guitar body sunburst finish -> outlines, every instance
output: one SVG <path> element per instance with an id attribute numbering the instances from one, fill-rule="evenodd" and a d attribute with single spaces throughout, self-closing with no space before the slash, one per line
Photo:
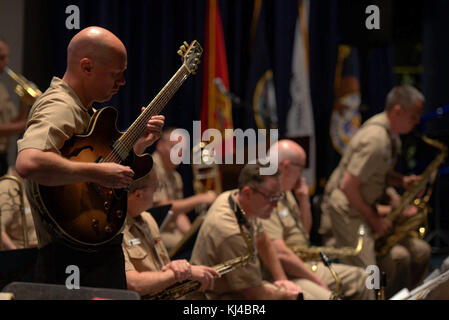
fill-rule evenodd
<path id="1" fill-rule="evenodd" d="M 78 183 L 69 185 L 54 187 L 35 185 L 36 189 L 34 193 L 35 200 L 39 204 L 40 212 L 48 223 L 50 223 L 57 233 L 68 241 L 79 245 L 94 246 L 103 244 L 114 238 L 121 230 L 126 218 L 127 206 L 127 190 L 105 188 L 93 183 Z M 122 135 L 116 127 L 117 112 L 112 108 L 105 108 L 98 111 L 92 118 L 87 135 L 76 136 L 66 142 L 61 151 L 62 156 L 70 160 L 80 162 L 98 162 L 106 158 L 112 151 L 112 145 Z M 150 155 L 137 156 L 131 151 L 129 157 L 121 164 L 130 166 L 135 173 L 134 177 L 135 181 L 147 174 L 152 169 L 153 161 Z"/>

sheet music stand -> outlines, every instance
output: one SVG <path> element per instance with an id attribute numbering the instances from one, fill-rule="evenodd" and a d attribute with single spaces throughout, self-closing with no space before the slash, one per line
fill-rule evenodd
<path id="1" fill-rule="evenodd" d="M 422 285 L 416 288 L 409 293 L 403 300 L 449 300 L 449 271 L 448 271 L 433 279 L 426 282 Z"/>
<path id="2" fill-rule="evenodd" d="M 160 231 L 163 227 L 168 221 L 171 215 L 171 210 L 172 204 L 167 204 L 169 205 L 165 205 L 157 206 L 147 209 L 148 213 L 149 211 L 157 223 Z"/>

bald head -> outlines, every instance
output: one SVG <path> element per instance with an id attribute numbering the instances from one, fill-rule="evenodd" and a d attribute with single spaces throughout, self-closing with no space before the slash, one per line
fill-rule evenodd
<path id="1" fill-rule="evenodd" d="M 78 66 L 80 61 L 85 58 L 90 59 L 94 62 L 105 62 L 119 58 L 126 58 L 126 48 L 119 38 L 109 31 L 100 27 L 89 27 L 82 30 L 72 38 L 69 44 L 67 52 L 68 68 L 74 67 Z"/>
<path id="2" fill-rule="evenodd" d="M 110 100 L 112 96 L 118 92 L 120 87 L 126 83 L 124 73 L 127 67 L 127 57 L 126 48 L 119 38 L 109 31 L 100 27 L 89 27 L 84 29 L 74 36 L 70 42 L 67 51 L 67 69 L 63 79 L 76 93 L 82 102 L 87 108 L 91 107 L 93 102 L 105 102 Z"/>
<path id="3" fill-rule="evenodd" d="M 278 163 L 280 164 L 287 160 L 291 162 L 299 163 L 305 163 L 306 158 L 306 154 L 303 148 L 295 142 L 291 140 L 284 139 L 277 142 L 271 146 L 269 151 L 270 155 L 274 152 L 278 151 Z"/>
<path id="4" fill-rule="evenodd" d="M 281 174 L 280 179 L 282 191 L 288 191 L 293 189 L 302 179 L 302 171 L 306 164 L 306 154 L 302 147 L 293 141 L 285 139 L 277 142 L 270 147 L 269 153 L 270 161 L 276 161 L 276 155 L 277 157 L 278 168 Z"/>

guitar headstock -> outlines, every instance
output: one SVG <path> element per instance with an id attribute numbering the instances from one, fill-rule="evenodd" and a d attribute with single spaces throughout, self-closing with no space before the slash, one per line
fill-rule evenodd
<path id="1" fill-rule="evenodd" d="M 182 46 L 180 48 L 177 53 L 183 58 L 183 62 L 185 66 L 186 66 L 190 73 L 195 74 L 198 69 L 198 66 L 201 62 L 200 58 L 201 58 L 203 51 L 203 50 L 200 44 L 195 40 L 189 45 L 187 42 L 184 42 Z"/>

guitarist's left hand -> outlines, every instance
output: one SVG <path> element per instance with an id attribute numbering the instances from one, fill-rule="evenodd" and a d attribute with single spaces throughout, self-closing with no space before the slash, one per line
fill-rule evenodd
<path id="1" fill-rule="evenodd" d="M 160 138 L 165 119 L 164 115 L 158 115 L 154 116 L 148 121 L 146 129 L 142 135 L 137 141 L 134 147 L 134 152 L 138 155 L 143 154 L 147 148 Z M 142 111 L 146 110 L 142 107 Z"/>

